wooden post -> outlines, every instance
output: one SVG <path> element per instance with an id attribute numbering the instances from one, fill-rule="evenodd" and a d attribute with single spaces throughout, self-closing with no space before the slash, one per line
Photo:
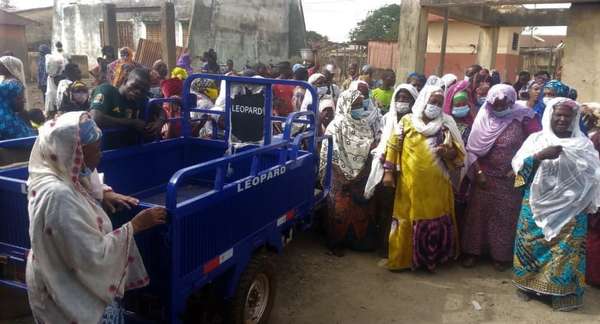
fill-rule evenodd
<path id="1" fill-rule="evenodd" d="M 177 58 L 176 57 L 176 49 L 175 26 L 175 13 L 174 4 L 169 2 L 164 2 L 161 6 L 161 43 L 162 57 L 163 61 L 167 64 L 169 71 L 175 67 Z"/>
<path id="2" fill-rule="evenodd" d="M 448 25 L 448 16 L 449 12 L 448 8 L 445 8 L 444 13 L 444 18 L 442 36 L 440 54 L 440 60 L 438 70 L 438 76 L 443 76 L 444 72 L 445 58 L 447 41 Z"/>
<path id="3" fill-rule="evenodd" d="M 118 32 L 116 14 L 116 4 L 104 4 L 103 7 L 103 46 L 107 45 L 112 46 L 118 55 L 118 48 L 119 44 L 118 39 Z"/>
<path id="4" fill-rule="evenodd" d="M 405 80 L 408 74 L 412 72 L 424 73 L 428 33 L 428 23 L 427 18 L 428 12 L 427 8 L 422 7 L 419 0 L 401 1 L 400 8 L 400 16 L 398 45 L 398 59 L 396 73 L 398 80 Z"/>
<path id="5" fill-rule="evenodd" d="M 496 60 L 496 56 L 498 45 L 499 31 L 499 27 L 481 27 L 481 30 L 479 36 L 477 55 L 477 63 L 483 67 L 491 70 L 495 68 Z"/>

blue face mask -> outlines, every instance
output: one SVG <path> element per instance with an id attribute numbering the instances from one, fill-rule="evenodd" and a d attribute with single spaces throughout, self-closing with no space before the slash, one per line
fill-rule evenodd
<path id="1" fill-rule="evenodd" d="M 364 110 L 368 110 L 370 106 L 371 102 L 370 99 L 367 99 L 363 100 L 363 108 Z"/>
<path id="2" fill-rule="evenodd" d="M 494 115 L 501 118 L 506 116 L 510 114 L 511 113 L 511 109 L 507 109 L 509 108 L 506 109 L 502 111 L 491 110 Z"/>
<path id="3" fill-rule="evenodd" d="M 468 115 L 470 111 L 470 108 L 467 104 L 466 106 L 458 107 L 453 107 L 452 111 L 452 115 L 457 118 L 462 118 Z"/>
<path id="4" fill-rule="evenodd" d="M 93 170 L 89 169 L 90 168 L 84 166 L 81 170 L 80 173 L 80 177 L 89 177 L 93 172 Z"/>
<path id="5" fill-rule="evenodd" d="M 360 108 L 356 109 L 353 109 L 351 112 L 351 117 L 356 120 L 358 120 L 362 119 L 364 111 L 364 109 Z"/>
<path id="6" fill-rule="evenodd" d="M 486 99 L 485 97 L 481 97 L 477 99 L 477 102 L 480 107 L 483 106 L 484 102 L 485 104 Z"/>

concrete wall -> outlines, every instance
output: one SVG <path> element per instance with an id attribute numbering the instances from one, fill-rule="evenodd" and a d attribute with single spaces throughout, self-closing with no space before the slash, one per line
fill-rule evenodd
<path id="1" fill-rule="evenodd" d="M 233 59 L 236 68 L 240 68 L 246 64 L 254 64 L 259 61 L 266 63 L 275 63 L 290 56 L 290 36 L 289 31 L 290 0 L 272 0 L 268 1 L 260 0 L 233 1 L 219 0 L 196 0 L 194 8 L 189 47 L 192 55 L 199 55 L 211 48 L 215 49 L 219 56 L 219 60 Z"/>
<path id="2" fill-rule="evenodd" d="M 475 49 L 469 45 L 477 46 L 479 38 L 480 27 L 475 25 L 461 22 L 450 22 L 448 28 L 447 42 L 446 49 L 447 53 L 472 53 Z M 513 33 L 520 34 L 522 29 L 518 28 L 500 28 L 498 40 L 498 47 L 497 54 L 506 54 L 519 55 L 518 46 L 516 50 L 512 50 L 512 43 Z M 429 27 L 427 53 L 439 53 L 441 49 L 441 43 L 443 23 L 439 22 L 430 22 Z"/>
<path id="3" fill-rule="evenodd" d="M 600 4 L 572 4 L 571 11 L 571 19 L 568 29 L 568 34 L 565 42 L 565 46 L 564 56 L 562 60 L 563 67 L 562 72 L 562 80 L 571 86 L 577 89 L 579 97 L 578 100 L 583 102 L 600 100 L 600 75 L 596 72 L 600 70 L 600 28 Z"/>
<path id="4" fill-rule="evenodd" d="M 53 36 L 53 43 L 60 40 L 63 43 L 64 49 L 67 53 L 88 56 L 88 65 L 93 66 L 97 59 L 101 54 L 101 39 L 99 26 L 102 15 L 102 7 L 98 5 L 85 4 L 85 5 L 80 4 L 78 5 L 59 5 L 55 6 Z"/>
<path id="5" fill-rule="evenodd" d="M 39 45 L 44 44 L 50 45 L 52 40 L 53 12 L 53 8 L 51 7 L 46 8 L 34 9 L 16 12 L 15 13 L 23 17 L 30 19 L 39 23 L 39 25 L 31 24 L 26 27 L 26 34 L 28 45 L 28 51 L 37 51 Z"/>
<path id="6" fill-rule="evenodd" d="M 0 24 L 0 52 L 11 51 L 23 62 L 24 66 L 28 66 L 28 62 L 27 45 L 26 39 L 25 26 L 9 25 L 4 25 Z M 29 70 L 25 68 L 26 77 L 29 78 Z"/>
<path id="7" fill-rule="evenodd" d="M 259 61 L 272 64 L 298 54 L 298 50 L 305 46 L 305 29 L 301 0 L 198 0 L 195 10 L 196 14 L 192 22 L 189 46 L 193 55 L 199 55 L 213 47 L 218 53 L 219 63 L 223 63 L 230 58 L 234 60 L 236 68 L 241 68 L 246 62 L 253 64 Z M 102 3 L 114 3 L 119 7 L 161 6 L 162 0 L 93 0 L 79 1 L 79 5 L 72 0 L 55 0 L 52 41 L 62 40 L 67 52 L 88 56 L 89 65 L 93 66 L 100 53 L 100 32 L 99 27 L 102 17 Z M 133 28 L 133 41 L 136 46 L 139 39 L 147 36 L 144 21 L 158 21 L 160 12 L 137 13 L 117 13 L 117 21 L 131 21 Z M 176 43 L 182 46 L 184 32 L 180 21 L 189 21 L 192 14 L 194 0 L 175 0 L 176 20 Z M 294 32 L 289 34 L 291 28 Z"/>

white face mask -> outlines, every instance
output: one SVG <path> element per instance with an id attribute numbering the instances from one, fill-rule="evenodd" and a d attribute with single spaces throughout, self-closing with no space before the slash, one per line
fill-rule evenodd
<path id="1" fill-rule="evenodd" d="M 405 114 L 410 112 L 411 110 L 410 103 L 402 102 L 396 102 L 395 105 L 395 109 L 398 114 Z"/>
<path id="2" fill-rule="evenodd" d="M 431 104 L 427 104 L 427 105 L 424 111 L 426 117 L 430 119 L 435 119 L 440 116 L 441 112 L 442 112 L 442 108 L 436 105 Z"/>
<path id="3" fill-rule="evenodd" d="M 326 86 L 320 86 L 322 87 L 318 87 L 317 90 L 318 95 L 321 96 L 326 94 L 328 90 L 328 87 Z"/>
<path id="4" fill-rule="evenodd" d="M 543 102 L 545 105 L 549 105 L 547 104 L 554 98 L 548 97 L 544 97 L 543 100 Z"/>

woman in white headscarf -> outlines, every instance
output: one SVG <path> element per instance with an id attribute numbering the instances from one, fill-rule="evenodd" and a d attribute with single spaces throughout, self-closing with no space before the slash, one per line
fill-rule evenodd
<path id="1" fill-rule="evenodd" d="M 334 101 L 334 105 L 336 103 L 334 98 L 330 95 L 327 94 L 326 78 L 324 74 L 318 73 L 313 73 L 308 79 L 308 83 L 314 87 L 317 91 L 318 98 L 319 102 L 324 99 L 330 99 Z M 307 91 L 304 96 L 301 106 L 300 111 L 307 111 L 309 106 L 312 104 L 313 100 L 311 93 Z"/>
<path id="2" fill-rule="evenodd" d="M 22 63 L 18 58 L 10 56 L 2 56 L 0 59 L 0 140 L 12 139 L 36 135 L 28 121 L 27 111 L 28 109 L 28 103 L 26 82 Z"/>
<path id="3" fill-rule="evenodd" d="M 359 90 L 349 90 L 342 92 L 338 101 L 335 118 L 327 127 L 325 135 L 331 135 L 333 139 L 333 183 L 331 191 L 335 207 L 335 211 L 328 221 L 328 228 L 330 245 L 335 255 L 342 256 L 344 246 L 360 250 L 371 250 L 374 246 L 375 232 L 372 203 L 363 197 L 364 188 L 369 174 L 370 164 L 370 151 L 376 144 L 374 133 L 363 113 L 363 98 Z M 324 141 L 321 150 L 321 160 L 320 169 L 322 175 L 326 165 L 328 142 Z"/>
<path id="4" fill-rule="evenodd" d="M 529 293 L 551 297 L 553 309 L 567 311 L 582 306 L 583 300 L 586 264 L 586 250 L 585 246 L 588 219 L 587 214 L 595 213 L 600 205 L 600 160 L 592 142 L 581 132 L 578 124 L 580 117 L 580 107 L 574 100 L 559 97 L 549 101 L 542 118 L 542 130 L 529 136 L 512 161 L 513 171 L 517 174 L 516 185 L 524 189 L 522 206 L 518 222 L 514 251 L 513 280 L 526 299 Z"/>
<path id="5" fill-rule="evenodd" d="M 415 269 L 422 267 L 432 271 L 436 266 L 458 255 L 458 236 L 454 208 L 454 197 L 450 174 L 463 166 L 465 155 L 464 145 L 459 131 L 452 117 L 442 113 L 445 92 L 438 86 L 425 86 L 421 92 L 412 109 L 413 113 L 403 117 L 387 143 L 384 179 L 384 186 L 396 188 L 392 223 L 389 239 L 389 256 L 387 265 L 390 270 Z"/>
<path id="6" fill-rule="evenodd" d="M 375 104 L 371 98 L 371 90 L 367 82 L 362 80 L 353 81 L 350 85 L 349 90 L 358 90 L 362 94 L 363 100 L 363 110 L 361 111 L 362 115 L 366 120 L 371 128 L 372 128 L 376 138 L 376 140 L 379 140 L 381 134 L 382 128 L 382 115 L 381 110 Z"/>
<path id="7" fill-rule="evenodd" d="M 382 255 L 387 255 L 387 245 L 393 205 L 393 194 L 379 186 L 383 178 L 385 157 L 387 143 L 390 137 L 393 136 L 394 131 L 399 124 L 403 116 L 410 113 L 413 106 L 418 96 L 416 88 L 409 84 L 401 84 L 395 88 L 390 105 L 390 110 L 383 117 L 383 128 L 380 141 L 376 148 L 371 151 L 372 157 L 372 162 L 369 177 L 365 189 L 364 195 L 367 200 L 375 195 L 376 207 L 376 214 L 378 218 L 378 240 L 380 244 Z"/>
<path id="8" fill-rule="evenodd" d="M 44 124 L 34 145 L 29 162 L 28 192 L 31 248 L 27 261 L 26 276 L 30 306 L 37 323 L 113 323 L 119 319 L 115 312 L 115 300 L 122 297 L 125 291 L 145 286 L 149 281 L 134 239 L 134 234 L 164 222 L 165 212 L 162 208 L 146 209 L 118 229 L 113 229 L 110 219 L 101 206 L 104 190 L 101 181 L 94 171 L 101 158 L 100 146 L 101 132 L 87 112 L 70 112 Z"/>

